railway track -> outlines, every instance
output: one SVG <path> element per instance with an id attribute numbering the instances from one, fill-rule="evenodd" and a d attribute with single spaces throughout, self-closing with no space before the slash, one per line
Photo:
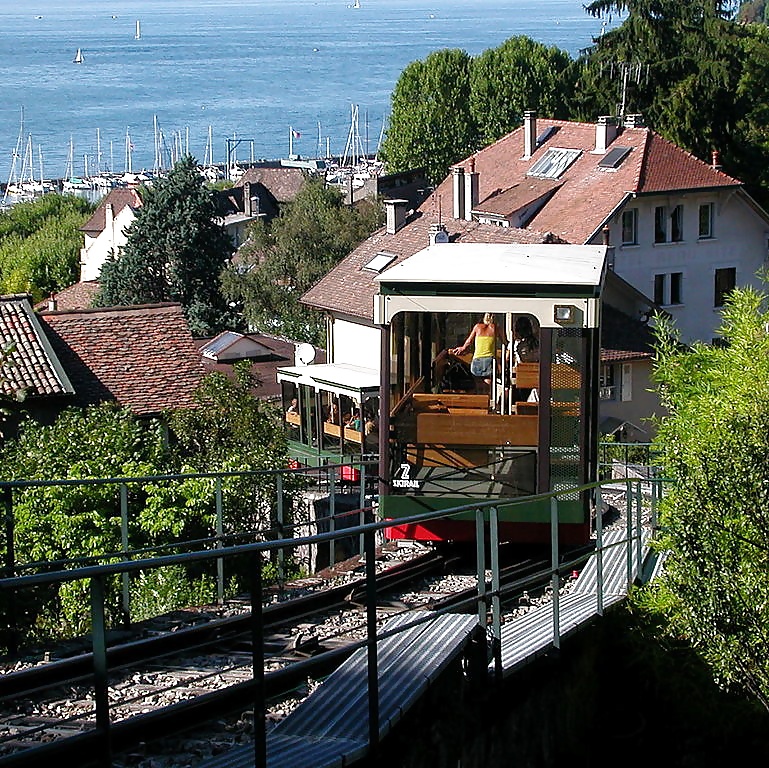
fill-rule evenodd
<path id="1" fill-rule="evenodd" d="M 110 681 L 111 746 L 114 754 L 132 754 L 145 743 L 221 719 L 223 714 L 251 708 L 258 693 L 268 700 L 299 699 L 308 693 L 308 681 L 323 678 L 342 662 L 365 637 L 365 579 L 355 577 L 346 583 L 263 607 L 265 671 L 263 692 L 258 692 L 252 675 L 251 620 L 249 612 L 217 619 L 204 614 L 198 623 L 112 645 L 107 650 Z M 0 766 L 19 768 L 65 760 L 81 766 L 93 762 L 99 745 L 91 680 L 94 660 L 90 652 L 71 657 L 8 673 L 0 677 Z M 377 575 L 378 616 L 381 623 L 394 612 L 419 608 L 474 612 L 478 601 L 474 575 L 446 575 L 447 559 L 433 551 L 387 568 Z M 539 561 L 522 561 L 502 570 L 502 584 L 534 585 L 547 564 Z M 510 600 L 523 591 L 519 586 L 506 594 Z M 279 705 L 273 716 L 278 719 L 286 710 Z"/>

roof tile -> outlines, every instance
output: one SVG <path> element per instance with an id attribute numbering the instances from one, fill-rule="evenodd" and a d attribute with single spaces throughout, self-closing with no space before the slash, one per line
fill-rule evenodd
<path id="1" fill-rule="evenodd" d="M 41 319 L 55 351 L 75 386 L 77 405 L 87 405 L 106 400 L 115 400 L 138 415 L 156 414 L 165 409 L 191 407 L 195 405 L 193 395 L 203 373 L 203 366 L 179 304 L 158 304 L 141 306 L 47 312 L 42 313 Z"/>

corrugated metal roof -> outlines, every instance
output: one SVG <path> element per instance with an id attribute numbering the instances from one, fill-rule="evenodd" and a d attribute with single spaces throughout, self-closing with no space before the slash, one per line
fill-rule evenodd
<path id="1" fill-rule="evenodd" d="M 526 245 L 465 243 L 446 243 L 428 246 L 375 278 L 376 283 L 391 285 L 407 283 L 543 285 L 596 287 L 602 283 L 607 246 L 545 244 Z"/>

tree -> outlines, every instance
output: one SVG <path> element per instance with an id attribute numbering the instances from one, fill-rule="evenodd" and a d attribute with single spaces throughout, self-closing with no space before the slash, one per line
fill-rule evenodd
<path id="1" fill-rule="evenodd" d="M 444 178 L 450 166 L 478 148 L 478 136 L 470 105 L 470 82 L 471 58 L 466 52 L 456 49 L 443 49 L 429 54 L 425 60 L 412 62 L 403 71 L 397 82 L 392 95 L 392 108 L 389 126 L 382 148 L 382 154 L 390 171 L 394 172 L 426 167 L 429 181 L 436 183 Z"/>
<path id="2" fill-rule="evenodd" d="M 277 333 L 296 340 L 321 343 L 324 336 L 324 323 L 319 315 L 299 303 L 300 297 L 365 238 L 382 223 L 382 209 L 378 203 L 366 202 L 359 207 L 351 208 L 344 206 L 340 191 L 326 186 L 322 179 L 308 179 L 296 198 L 269 228 L 259 222 L 252 227 L 248 241 L 238 252 L 238 263 L 223 274 L 223 291 L 230 300 L 242 304 L 243 313 L 250 325 L 263 331 Z"/>
<path id="3" fill-rule="evenodd" d="M 748 692 L 769 709 L 769 662 L 765 652 L 769 634 L 769 416 L 769 294 L 749 288 L 734 289 L 725 309 L 720 333 L 729 341 L 724 348 L 700 343 L 685 351 L 669 335 L 670 327 L 662 323 L 655 375 L 663 404 L 670 414 L 661 421 L 656 442 L 663 456 L 665 474 L 673 480 L 661 509 L 662 535 L 658 546 L 669 551 L 662 588 L 662 602 L 669 616 L 671 632 L 684 637 L 711 666 L 715 679 L 723 686 Z"/>
<path id="4" fill-rule="evenodd" d="M 492 143 L 520 125 L 525 110 L 533 108 L 550 117 L 567 118 L 567 95 L 571 90 L 570 75 L 572 60 L 566 52 L 554 47 L 548 47 L 527 37 L 519 36 L 509 39 L 496 48 L 486 50 L 473 60 L 470 81 L 470 102 L 472 118 L 477 126 L 482 145 Z"/>
<path id="5" fill-rule="evenodd" d="M 231 313 L 219 289 L 221 272 L 232 253 L 232 244 L 223 229 L 216 221 L 216 212 L 213 199 L 191 155 L 180 160 L 166 178 L 155 181 L 153 186 L 142 190 L 142 205 L 135 220 L 128 230 L 128 240 L 120 256 L 107 260 L 100 275 L 101 287 L 97 302 L 100 306 L 129 305 L 167 301 L 181 302 L 193 335 L 209 335 L 232 323 Z"/>
<path id="6" fill-rule="evenodd" d="M 0 293 L 29 293 L 37 301 L 76 282 L 79 278 L 79 256 L 83 241 L 80 229 L 93 211 L 93 206 L 80 197 L 47 194 L 36 200 L 17 204 L 0 214 Z"/>
<path id="7" fill-rule="evenodd" d="M 719 151 L 724 169 L 744 181 L 753 193 L 766 201 L 765 185 L 769 163 L 769 150 L 763 137 L 769 128 L 765 106 L 769 101 L 769 82 L 766 77 L 767 35 L 763 26 L 737 24 L 733 19 L 735 3 L 708 0 L 598 0 L 586 7 L 595 16 L 616 12 L 628 13 L 622 25 L 604 34 L 578 66 L 579 76 L 574 102 L 576 117 L 593 120 L 597 114 L 614 114 L 618 104 L 625 104 L 625 112 L 641 112 L 650 128 L 708 162 L 714 149 Z"/>
<path id="8" fill-rule="evenodd" d="M 174 412 L 170 417 L 170 426 L 176 440 L 179 466 L 186 472 L 228 471 L 247 472 L 276 469 L 288 465 L 287 444 L 279 409 L 256 395 L 260 382 L 252 375 L 249 361 L 239 361 L 235 366 L 232 379 L 220 372 L 214 372 L 205 377 L 196 394 L 198 409 Z M 276 497 L 274 477 L 268 475 L 252 476 L 225 478 L 223 485 L 226 513 L 225 529 L 230 532 L 245 531 L 269 527 L 271 511 Z"/>

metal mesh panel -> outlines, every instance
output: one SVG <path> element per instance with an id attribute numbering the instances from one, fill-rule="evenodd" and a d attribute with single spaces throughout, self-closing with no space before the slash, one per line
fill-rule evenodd
<path id="1" fill-rule="evenodd" d="M 582 329 L 568 328 L 560 328 L 554 334 L 551 386 L 552 407 L 551 414 L 551 489 L 556 490 L 580 484 L 580 421 L 582 413 L 580 400 L 585 370 L 583 335 Z M 578 495 L 564 497 L 577 499 Z"/>

